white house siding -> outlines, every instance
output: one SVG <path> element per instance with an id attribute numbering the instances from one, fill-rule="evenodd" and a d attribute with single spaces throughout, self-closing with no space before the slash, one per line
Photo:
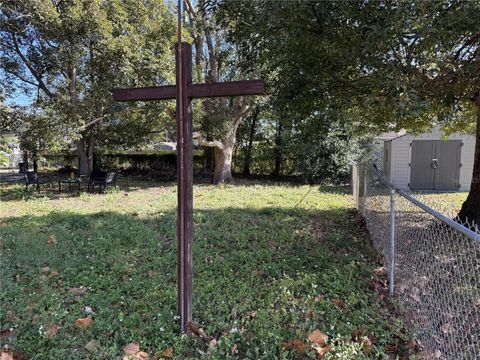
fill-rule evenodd
<path id="1" fill-rule="evenodd" d="M 415 136 L 407 134 L 394 139 L 390 140 L 391 146 L 389 150 L 391 160 L 390 165 L 390 178 L 400 189 L 409 190 L 408 185 L 410 181 L 411 148 L 410 143 L 414 140 L 443 140 L 443 134 L 439 129 L 435 129 L 430 132 Z M 469 191 L 472 176 L 475 144 L 475 137 L 470 135 L 460 134 L 454 133 L 447 138 L 450 140 L 461 140 L 463 143 L 461 154 L 461 163 L 463 164 L 460 170 L 460 191 Z"/>

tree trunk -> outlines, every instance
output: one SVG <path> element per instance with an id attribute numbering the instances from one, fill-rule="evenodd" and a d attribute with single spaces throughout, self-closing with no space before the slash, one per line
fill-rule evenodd
<path id="1" fill-rule="evenodd" d="M 257 107 L 254 112 L 252 117 L 252 121 L 250 129 L 249 140 L 248 144 L 247 151 L 244 163 L 243 175 L 245 176 L 249 176 L 250 174 L 250 167 L 252 155 L 253 140 L 255 133 L 256 122 L 257 122 L 259 112 L 259 108 Z"/>
<path id="2" fill-rule="evenodd" d="M 33 170 L 34 172 L 38 172 L 38 164 L 37 155 L 35 154 L 33 154 Z"/>
<path id="3" fill-rule="evenodd" d="M 463 204 L 458 216 L 463 221 L 468 221 L 471 226 L 473 222 L 480 227 L 480 95 L 478 95 L 476 101 L 477 114 L 476 133 L 476 141 L 474 157 L 473 171 L 471 185 L 467 199 Z"/>
<path id="4" fill-rule="evenodd" d="M 78 159 L 78 163 L 79 175 L 84 175 L 89 176 L 93 168 L 93 159 L 94 139 L 95 138 L 91 137 L 87 140 L 82 138 L 76 142 L 77 147 Z"/>
<path id="5" fill-rule="evenodd" d="M 29 152 L 25 151 L 23 153 L 23 160 L 25 172 L 28 171 L 29 167 L 28 158 L 28 153 Z"/>
<path id="6" fill-rule="evenodd" d="M 274 170 L 271 175 L 276 177 L 280 175 L 281 166 L 282 160 L 282 153 L 281 149 L 282 143 L 281 139 L 282 133 L 282 125 L 280 121 L 281 120 L 278 120 L 276 132 L 275 143 L 275 149 L 274 151 L 275 155 L 275 159 Z"/>
<path id="7" fill-rule="evenodd" d="M 215 158 L 214 184 L 227 183 L 233 182 L 233 178 L 231 170 L 233 153 L 233 143 L 226 141 L 224 144 L 223 148 L 217 147 L 214 148 Z"/>

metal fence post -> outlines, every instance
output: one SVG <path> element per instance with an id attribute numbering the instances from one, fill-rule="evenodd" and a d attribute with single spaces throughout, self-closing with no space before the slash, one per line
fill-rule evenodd
<path id="1" fill-rule="evenodd" d="M 396 218 L 395 211 L 395 189 L 390 189 L 390 257 L 389 280 L 389 292 L 390 296 L 393 296 L 395 291 L 395 222 Z"/>

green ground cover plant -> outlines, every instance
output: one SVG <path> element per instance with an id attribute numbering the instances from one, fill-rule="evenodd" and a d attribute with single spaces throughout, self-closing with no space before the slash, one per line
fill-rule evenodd
<path id="1" fill-rule="evenodd" d="M 0 320 L 2 345 L 12 346 L 18 355 L 31 359 L 120 359 L 132 350 L 136 357 L 192 359 L 285 359 L 306 358 L 341 359 L 385 359 L 411 356 L 416 346 L 395 315 L 394 306 L 385 298 L 385 276 L 347 189 L 248 182 L 225 186 L 196 185 L 194 189 L 194 319 L 199 327 L 193 336 L 179 335 L 176 313 L 176 187 L 172 184 L 132 182 L 106 194 L 57 194 L 53 192 L 26 192 L 21 185 L 2 185 L 0 254 L 1 258 Z"/>

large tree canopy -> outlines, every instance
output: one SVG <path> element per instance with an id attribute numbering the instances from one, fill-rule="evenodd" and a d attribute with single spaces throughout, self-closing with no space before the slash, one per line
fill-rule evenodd
<path id="1" fill-rule="evenodd" d="M 231 40 L 252 63 L 260 63 L 270 81 L 275 98 L 294 113 L 309 116 L 323 110 L 346 114 L 353 110 L 356 115 L 350 118 L 357 134 L 403 128 L 415 132 L 422 131 L 435 125 L 441 125 L 449 131 L 476 129 L 477 145 L 471 190 L 460 214 L 463 219 L 467 217 L 480 223 L 480 45 L 480 3 L 467 1 L 341 2 L 306 1 L 273 2 L 266 0 L 237 2 L 212 0 L 207 5 L 213 7 L 227 29 Z M 349 122 L 349 116 L 341 116 L 342 120 Z M 321 121 L 330 121 L 324 117 Z"/>
<path id="2" fill-rule="evenodd" d="M 133 105 L 126 110 L 111 100 L 112 87 L 123 86 L 156 85 L 173 80 L 173 57 L 172 46 L 175 39 L 175 22 L 173 14 L 162 1 L 112 0 L 107 2 L 99 0 L 86 1 L 76 0 L 68 1 L 15 0 L 3 2 L 0 17 L 1 74 L 3 81 L 11 84 L 10 89 L 19 88 L 28 93 L 37 93 L 34 106 L 49 110 L 50 121 L 64 124 L 65 133 L 61 136 L 68 136 L 77 146 L 81 173 L 87 173 L 92 169 L 93 149 L 96 144 L 108 142 L 131 142 L 144 139 L 140 134 L 145 134 L 160 123 L 166 105 L 159 102 Z M 122 136 L 128 132 L 129 137 Z"/>

